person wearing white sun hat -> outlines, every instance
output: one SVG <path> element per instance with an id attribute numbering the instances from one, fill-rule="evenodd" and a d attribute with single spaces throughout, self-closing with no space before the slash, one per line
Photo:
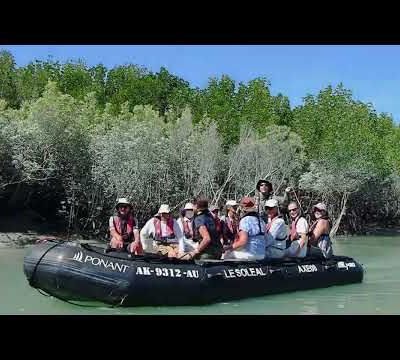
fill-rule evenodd
<path id="1" fill-rule="evenodd" d="M 137 254 L 141 254 L 143 251 L 141 244 L 139 235 L 138 222 L 132 212 L 133 206 L 127 198 L 118 198 L 115 207 L 117 213 L 109 218 L 109 231 L 111 239 L 110 240 L 110 248 L 118 250 L 123 250 Z"/>
<path id="2" fill-rule="evenodd" d="M 276 199 L 270 199 L 265 202 L 265 210 L 267 215 L 268 221 L 266 228 L 266 257 L 271 258 L 281 258 L 285 256 L 286 242 L 287 234 L 287 230 L 286 225 L 283 219 L 279 215 L 279 209 L 278 211 L 279 204 Z"/>
<path id="3" fill-rule="evenodd" d="M 154 252 L 163 255 L 168 255 L 168 257 L 173 257 L 177 256 L 178 250 L 178 245 L 182 237 L 183 237 L 182 232 L 177 222 L 172 215 L 168 204 L 162 204 L 159 209 L 157 214 L 147 222 L 140 232 L 140 238 L 144 251 L 149 252 Z"/>
<path id="4" fill-rule="evenodd" d="M 265 255 L 266 244 L 265 241 L 265 224 L 258 213 L 256 203 L 254 199 L 250 197 L 243 197 L 240 202 L 240 204 L 243 215 L 240 219 L 238 237 L 233 243 L 224 246 L 224 259 L 258 260 L 264 259 Z"/>
<path id="5" fill-rule="evenodd" d="M 221 217 L 222 227 L 222 232 L 224 245 L 228 245 L 234 242 L 237 238 L 238 234 L 239 220 L 239 216 L 237 211 L 239 206 L 236 200 L 228 200 L 225 205 L 226 211 L 226 215 Z"/>
<path id="6" fill-rule="evenodd" d="M 190 202 L 185 204 L 185 207 L 181 211 L 181 215 L 177 222 L 183 234 L 183 236 L 179 244 L 179 256 L 183 256 L 184 253 L 193 251 L 198 247 L 198 243 L 193 241 L 193 227 L 194 205 Z"/>

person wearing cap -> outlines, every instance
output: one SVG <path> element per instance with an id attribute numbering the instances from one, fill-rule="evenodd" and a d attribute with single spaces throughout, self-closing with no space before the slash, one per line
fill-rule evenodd
<path id="1" fill-rule="evenodd" d="M 226 215 L 221 217 L 222 229 L 223 245 L 228 245 L 234 242 L 238 235 L 238 231 L 239 221 L 237 212 L 239 204 L 234 200 L 228 200 L 226 203 Z"/>
<path id="2" fill-rule="evenodd" d="M 194 210 L 193 231 L 194 233 L 193 240 L 198 243 L 198 247 L 189 253 L 187 252 L 188 258 L 203 259 L 220 259 L 222 255 L 222 245 L 220 241 L 220 237 L 217 231 L 213 215 L 211 213 L 208 208 L 208 200 L 200 198 L 194 202 Z"/>
<path id="3" fill-rule="evenodd" d="M 287 233 L 287 228 L 284 220 L 279 216 L 278 209 L 279 205 L 277 199 L 270 199 L 265 202 L 265 210 L 267 214 L 268 218 L 268 222 L 266 228 L 266 258 L 281 258 L 285 256 L 286 243 Z"/>
<path id="4" fill-rule="evenodd" d="M 140 240 L 137 220 L 132 213 L 133 205 L 125 198 L 118 198 L 115 208 L 117 213 L 109 218 L 109 230 L 111 239 L 109 244 L 112 249 L 119 249 L 138 254 L 141 254 L 143 251 Z"/>
<path id="5" fill-rule="evenodd" d="M 288 206 L 288 210 L 290 215 L 291 221 L 289 238 L 289 242 L 290 246 L 286 250 L 286 256 L 293 257 L 299 257 L 301 258 L 307 256 L 307 249 L 309 226 L 307 220 L 302 216 L 300 210 L 299 206 L 297 202 L 291 202 Z"/>
<path id="6" fill-rule="evenodd" d="M 331 227 L 330 220 L 328 214 L 326 205 L 323 203 L 319 203 L 313 206 L 312 213 L 315 220 L 311 225 L 309 231 L 309 244 L 308 251 L 307 255 L 312 256 L 321 256 L 321 255 L 325 258 L 330 258 L 333 254 L 332 243 L 330 237 L 330 231 Z"/>
<path id="7" fill-rule="evenodd" d="M 260 179 L 256 185 L 256 203 L 258 210 L 264 221 L 268 222 L 268 217 L 265 211 L 265 205 L 266 201 L 270 199 L 274 199 L 278 201 L 278 214 L 279 212 L 279 207 L 285 208 L 289 200 L 289 193 L 293 190 L 290 186 L 286 188 L 283 196 L 274 195 L 273 191 L 273 187 L 271 182 L 264 179 Z"/>
<path id="8" fill-rule="evenodd" d="M 214 218 L 218 218 L 219 220 L 220 216 L 220 210 L 219 206 L 215 205 L 211 205 L 209 209 L 211 213 L 214 217 Z"/>
<path id="9" fill-rule="evenodd" d="M 146 252 L 154 252 L 163 255 L 168 255 L 168 257 L 175 257 L 178 253 L 178 245 L 183 236 L 180 228 L 176 220 L 172 217 L 169 205 L 165 204 L 162 204 L 159 209 L 158 213 L 145 224 L 140 233 L 140 237 L 143 247 Z"/>
<path id="10" fill-rule="evenodd" d="M 219 215 L 220 214 L 220 210 L 219 206 L 215 205 L 211 205 L 209 210 L 214 220 L 215 225 L 216 229 L 217 232 L 221 242 L 222 245 L 223 243 L 223 231 L 222 227 L 223 225 Z"/>
<path id="11" fill-rule="evenodd" d="M 199 244 L 193 241 L 193 225 L 194 207 L 192 203 L 186 203 L 185 207 L 181 210 L 181 215 L 177 221 L 179 227 L 183 235 L 179 244 L 179 255 L 182 256 L 185 252 L 189 252 L 195 250 Z"/>
<path id="12" fill-rule="evenodd" d="M 239 231 L 237 240 L 232 243 L 232 244 L 224 246 L 225 253 L 224 254 L 224 259 L 258 260 L 264 259 L 266 246 L 265 239 L 265 223 L 261 218 L 258 212 L 255 200 L 250 197 L 243 197 L 240 202 L 240 205 L 243 215 L 239 223 Z"/>

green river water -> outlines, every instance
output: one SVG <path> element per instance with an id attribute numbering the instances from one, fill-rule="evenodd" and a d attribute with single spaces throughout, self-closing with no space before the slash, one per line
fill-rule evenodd
<path id="1" fill-rule="evenodd" d="M 54 298 L 41 295 L 38 291 L 29 286 L 23 272 L 23 258 L 26 248 L 0 248 L 0 314 L 34 314 L 57 315 L 79 314 L 86 315 L 94 314 L 109 315 L 121 314 L 126 315 L 190 315 L 194 314 L 209 315 L 216 315 L 227 314 L 231 315 L 278 314 L 400 314 L 400 236 L 369 236 L 365 237 L 353 237 L 337 239 L 334 243 L 335 254 L 351 256 L 364 265 L 365 271 L 363 283 L 338 286 L 327 288 L 272 295 L 204 306 L 154 307 L 120 308 L 111 308 L 106 305 L 90 303 L 97 307 L 79 307 Z"/>

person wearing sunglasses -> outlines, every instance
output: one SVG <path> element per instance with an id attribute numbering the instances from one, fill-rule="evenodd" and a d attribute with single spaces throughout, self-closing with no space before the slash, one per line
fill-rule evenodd
<path id="1" fill-rule="evenodd" d="M 280 214 L 279 206 L 285 208 L 290 200 L 290 193 L 293 189 L 291 187 L 287 187 L 283 196 L 278 196 L 273 193 L 273 187 L 271 182 L 264 179 L 260 179 L 256 185 L 256 203 L 258 211 L 263 220 L 266 222 L 268 221 L 268 215 L 265 211 L 265 204 L 267 200 L 273 199 L 278 201 L 278 214 Z"/>
<path id="2" fill-rule="evenodd" d="M 237 239 L 238 235 L 239 219 L 238 210 L 239 204 L 234 200 L 228 200 L 226 203 L 226 214 L 221 218 L 222 226 L 223 245 L 229 245 L 233 243 Z"/>
<path id="3" fill-rule="evenodd" d="M 330 235 L 331 223 L 328 214 L 326 205 L 323 203 L 319 203 L 314 206 L 313 205 L 312 214 L 315 220 L 311 225 L 309 231 L 309 246 L 307 255 L 312 256 L 317 256 L 319 257 L 330 258 L 333 254 L 332 244 L 329 233 Z"/>
<path id="4" fill-rule="evenodd" d="M 290 231 L 288 239 L 288 244 L 289 246 L 286 250 L 285 256 L 294 257 L 299 257 L 301 258 L 307 256 L 307 250 L 308 236 L 309 226 L 307 221 L 301 214 L 299 206 L 297 202 L 290 202 L 288 206 L 288 210 L 291 220 L 290 227 Z"/>
<path id="5" fill-rule="evenodd" d="M 139 235 L 138 222 L 132 213 L 133 207 L 127 198 L 119 198 L 115 207 L 117 213 L 109 218 L 109 230 L 111 239 L 109 246 L 114 249 L 131 252 L 139 255 L 143 253 Z"/>
<path id="6" fill-rule="evenodd" d="M 265 204 L 265 208 L 268 218 L 268 222 L 266 226 L 266 231 L 265 235 L 266 241 L 266 257 L 269 258 L 275 258 L 275 259 L 284 257 L 285 253 L 286 245 L 287 231 L 287 227 L 283 218 L 279 215 L 278 210 L 279 205 L 277 199 L 268 199 Z"/>

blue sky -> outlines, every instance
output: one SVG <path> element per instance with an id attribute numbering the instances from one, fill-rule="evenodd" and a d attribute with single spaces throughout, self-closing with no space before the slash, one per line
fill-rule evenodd
<path id="1" fill-rule="evenodd" d="M 0 49 L 8 49 L 14 56 L 18 66 L 22 66 L 35 59 L 46 60 L 50 55 L 55 60 L 63 62 L 69 59 L 84 59 L 89 66 L 101 63 L 110 68 L 116 65 L 132 63 L 144 66 L 153 71 L 158 71 L 162 65 L 171 72 L 187 80 L 192 86 L 205 87 L 210 77 L 227 74 L 237 81 L 247 81 L 257 77 L 266 77 L 271 83 L 271 90 L 274 95 L 280 92 L 289 97 L 292 108 L 302 103 L 302 98 L 308 94 L 316 94 L 320 90 L 330 84 L 334 86 L 341 82 L 352 91 L 355 98 L 364 102 L 370 102 L 377 111 L 392 114 L 396 122 L 400 123 L 400 46 L 394 45 L 389 46 L 373 45 L 364 46 L 358 45 L 309 45 L 208 45 L 172 46 L 164 45 L 116 46 L 82 45 L 78 46 L 68 45 L 35 46 L 31 45 L 5 46 L 0 45 Z"/>

